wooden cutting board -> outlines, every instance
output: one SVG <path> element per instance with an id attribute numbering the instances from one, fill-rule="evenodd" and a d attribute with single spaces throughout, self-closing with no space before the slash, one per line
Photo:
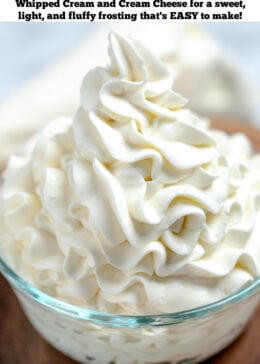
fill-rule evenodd
<path id="1" fill-rule="evenodd" d="M 60 353 L 54 349 L 42 339 L 32 327 L 25 317 L 15 296 L 7 283 L 1 275 L 0 278 L 0 364 L 75 364 L 75 362 L 65 357 Z M 260 364 L 260 346 L 259 342 L 260 322 L 260 306 L 252 319 L 246 331 L 229 347 L 219 354 L 205 362 L 208 364 Z M 260 150 L 260 131 L 256 131 L 250 128 L 244 123 L 240 125 L 233 121 L 223 119 L 220 121 L 214 121 L 213 125 L 224 129 L 229 132 L 233 132 L 237 130 L 245 132 L 253 142 L 255 149 Z"/>

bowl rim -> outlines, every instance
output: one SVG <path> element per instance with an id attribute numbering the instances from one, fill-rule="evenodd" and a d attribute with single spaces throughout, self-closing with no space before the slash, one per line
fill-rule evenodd
<path id="1" fill-rule="evenodd" d="M 249 284 L 234 293 L 212 303 L 187 310 L 170 313 L 143 315 L 127 315 L 95 311 L 90 309 L 72 304 L 53 297 L 43 292 L 26 281 L 14 272 L 0 257 L 0 271 L 17 293 L 19 298 L 21 293 L 41 305 L 51 310 L 64 315 L 73 319 L 78 319 L 106 326 L 119 327 L 135 328 L 147 326 L 164 326 L 178 324 L 185 321 L 201 318 L 220 311 L 244 300 L 252 296 L 256 293 L 260 293 L 260 276 L 256 278 Z"/>

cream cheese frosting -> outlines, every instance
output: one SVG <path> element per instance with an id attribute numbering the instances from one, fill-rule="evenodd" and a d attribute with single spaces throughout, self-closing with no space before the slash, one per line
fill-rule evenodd
<path id="1" fill-rule="evenodd" d="M 81 89 L 81 104 L 74 118 L 61 118 L 52 122 L 29 142 L 20 154 L 12 157 L 5 172 L 1 195 L 0 251 L 4 259 L 24 278 L 45 292 L 61 299 L 97 310 L 127 314 L 165 313 L 183 310 L 216 301 L 240 289 L 260 274 L 259 206 L 260 196 L 260 156 L 254 154 L 249 141 L 241 134 L 229 136 L 223 132 L 211 129 L 207 121 L 194 114 L 185 107 L 187 101 L 172 89 L 172 76 L 161 62 L 140 42 L 112 32 L 109 47 L 110 64 L 106 67 L 98 67 L 88 72 L 83 81 Z"/>

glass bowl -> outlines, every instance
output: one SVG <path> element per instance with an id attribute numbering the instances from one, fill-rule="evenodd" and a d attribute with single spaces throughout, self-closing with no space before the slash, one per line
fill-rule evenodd
<path id="1" fill-rule="evenodd" d="M 160 315 L 128 316 L 102 313 L 75 306 L 56 299 L 40 291 L 22 279 L 0 258 L 0 270 L 10 284 L 22 306 L 25 313 L 32 325 L 47 342 L 67 356 L 81 363 L 102 364 L 189 364 L 201 362 L 225 348 L 241 334 L 257 307 L 260 300 L 260 277 L 256 278 L 252 283 L 235 293 L 211 304 L 197 308 L 180 312 Z M 213 126 L 228 132 L 241 131 L 248 135 L 256 151 L 260 151 L 260 131 L 249 127 L 247 123 L 241 123 L 227 119 L 220 119 L 212 118 Z"/>
<path id="2" fill-rule="evenodd" d="M 241 290 L 221 300 L 205 306 L 181 312 L 159 315 L 137 316 L 130 316 L 101 313 L 72 305 L 53 298 L 35 288 L 20 277 L 0 259 L 0 270 L 9 282 L 20 302 L 27 317 L 36 330 L 54 347 L 69 357 L 81 363 L 102 364 L 150 364 L 154 363 L 173 364 L 187 364 L 198 363 L 215 354 L 230 344 L 243 330 L 252 316 L 260 300 L 260 277 Z"/>

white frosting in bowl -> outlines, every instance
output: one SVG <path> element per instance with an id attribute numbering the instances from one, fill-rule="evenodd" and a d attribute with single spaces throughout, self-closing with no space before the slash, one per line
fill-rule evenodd
<path id="1" fill-rule="evenodd" d="M 97 310 L 129 314 L 165 313 L 188 309 L 215 301 L 240 289 L 260 274 L 259 206 L 260 194 L 260 157 L 253 154 L 249 141 L 241 134 L 232 136 L 210 129 L 208 123 L 184 108 L 186 100 L 172 90 L 172 79 L 167 69 L 144 45 L 112 32 L 110 39 L 109 53 L 111 62 L 106 68 L 98 67 L 88 73 L 82 83 L 81 104 L 73 120 L 61 118 L 51 123 L 29 143 L 21 154 L 10 159 L 2 189 L 0 250 L 3 257 L 19 274 L 42 290 L 56 297 Z"/>

